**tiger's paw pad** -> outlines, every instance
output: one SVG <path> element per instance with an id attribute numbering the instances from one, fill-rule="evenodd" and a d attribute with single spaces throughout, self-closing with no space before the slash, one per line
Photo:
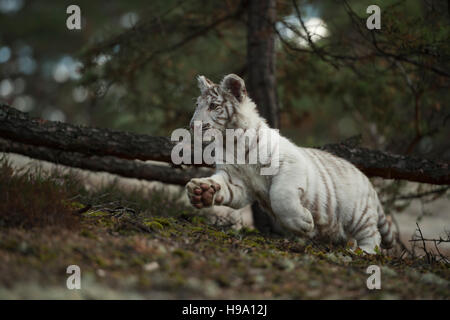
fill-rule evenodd
<path id="1" fill-rule="evenodd" d="M 215 204 L 220 205 L 223 201 L 223 196 L 217 195 L 217 192 L 221 189 L 220 185 L 212 181 L 197 179 L 192 179 L 186 186 L 187 191 L 191 204 L 195 207 L 199 209 L 203 208 L 210 207 Z"/>

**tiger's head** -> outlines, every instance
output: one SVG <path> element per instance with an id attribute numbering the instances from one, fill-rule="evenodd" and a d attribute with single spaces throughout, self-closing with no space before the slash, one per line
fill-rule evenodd
<path id="1" fill-rule="evenodd" d="M 254 105 L 248 97 L 244 81 L 238 76 L 234 74 L 229 74 L 222 80 L 220 84 L 215 84 L 210 80 L 203 76 L 198 76 L 198 85 L 201 93 L 196 102 L 196 108 L 193 116 L 190 122 L 190 127 L 193 131 L 195 126 L 201 126 L 203 131 L 210 129 L 215 129 L 221 131 L 225 131 L 225 129 L 239 127 L 239 116 L 245 104 L 252 104 L 254 109 Z"/>

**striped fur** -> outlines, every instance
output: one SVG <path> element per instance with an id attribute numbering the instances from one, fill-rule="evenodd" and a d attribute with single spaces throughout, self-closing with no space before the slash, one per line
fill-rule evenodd
<path id="1" fill-rule="evenodd" d="M 375 247 L 391 248 L 394 244 L 395 238 L 390 220 L 386 218 L 376 192 L 367 177 L 349 162 L 323 151 L 315 149 L 298 147 L 284 137 L 279 136 L 279 161 L 280 165 L 278 173 L 272 176 L 263 176 L 259 174 L 260 165 L 216 164 L 216 174 L 208 178 L 192 179 L 186 186 L 188 195 L 193 205 L 198 208 L 208 207 L 214 204 L 240 208 L 256 200 L 262 205 L 283 228 L 299 235 L 340 243 L 344 243 L 351 239 L 356 241 L 359 247 L 368 253 L 375 253 Z M 197 107 L 191 121 L 191 128 L 194 121 L 201 121 L 203 127 L 214 128 L 222 131 L 239 128 L 244 130 L 253 129 L 269 129 L 266 121 L 260 117 L 254 104 L 246 93 L 244 81 L 236 75 L 228 75 L 218 86 L 202 76 L 198 78 L 201 94 L 197 100 Z"/>

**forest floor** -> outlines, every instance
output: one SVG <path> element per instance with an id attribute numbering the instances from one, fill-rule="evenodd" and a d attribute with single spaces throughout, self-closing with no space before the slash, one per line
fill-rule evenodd
<path id="1" fill-rule="evenodd" d="M 196 215 L 194 210 L 179 203 L 162 193 L 156 192 L 150 196 L 137 191 L 125 192 L 111 185 L 95 191 L 84 190 L 75 177 L 68 175 L 52 175 L 43 177 L 31 172 L 14 173 L 7 163 L 3 161 L 0 170 L 0 299 L 216 299 L 450 299 L 450 269 L 448 264 L 423 257 L 395 257 L 385 253 L 369 256 L 343 248 L 316 244 L 302 239 L 263 235 L 254 230 L 246 228 L 239 230 L 211 224 L 203 217 Z M 81 271 L 81 289 L 69 290 L 65 284 L 69 276 L 66 271 L 69 265 L 78 265 Z M 378 265 L 381 271 L 381 289 L 368 290 L 367 285 L 369 265 Z"/>

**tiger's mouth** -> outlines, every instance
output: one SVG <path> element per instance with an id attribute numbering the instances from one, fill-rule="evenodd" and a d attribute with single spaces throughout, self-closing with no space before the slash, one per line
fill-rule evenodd
<path id="1" fill-rule="evenodd" d="M 211 127 L 212 129 L 212 125 L 208 123 L 204 124 L 202 122 L 201 129 L 201 133 L 204 134 L 206 130 L 210 129 Z M 189 126 L 191 127 L 187 127 L 191 133 L 194 133 L 195 130 L 193 126 Z"/>
<path id="2" fill-rule="evenodd" d="M 207 130 L 212 128 L 212 125 L 208 123 L 204 124 L 202 124 L 202 133 L 203 133 Z"/>

